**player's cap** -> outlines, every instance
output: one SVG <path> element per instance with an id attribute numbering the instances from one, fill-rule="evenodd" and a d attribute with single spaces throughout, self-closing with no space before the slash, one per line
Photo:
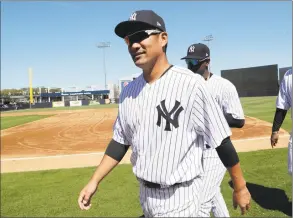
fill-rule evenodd
<path id="1" fill-rule="evenodd" d="M 189 46 L 187 52 L 187 56 L 186 56 L 180 59 L 193 59 L 202 60 L 210 57 L 210 51 L 208 47 L 205 44 L 199 43 L 195 44 L 193 44 Z"/>
<path id="2" fill-rule="evenodd" d="M 166 31 L 164 20 L 152 10 L 140 10 L 132 13 L 128 20 L 120 23 L 115 27 L 115 32 L 119 37 L 123 38 L 126 36 L 141 30 L 154 29 L 158 29 L 164 32 Z"/>

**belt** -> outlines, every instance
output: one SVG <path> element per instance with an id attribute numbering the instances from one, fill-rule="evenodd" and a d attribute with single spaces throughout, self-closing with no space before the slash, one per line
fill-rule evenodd
<path id="1" fill-rule="evenodd" d="M 141 183 L 145 186 L 149 188 L 158 188 L 162 189 L 163 188 L 167 188 L 175 186 L 180 184 L 182 183 L 176 183 L 172 185 L 164 185 L 160 184 L 147 181 L 140 179 Z"/>

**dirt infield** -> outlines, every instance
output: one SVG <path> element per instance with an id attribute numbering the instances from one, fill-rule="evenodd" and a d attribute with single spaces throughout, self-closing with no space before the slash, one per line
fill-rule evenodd
<path id="1" fill-rule="evenodd" d="M 1 154 L 2 158 L 12 157 L 35 156 L 69 154 L 89 152 L 103 151 L 112 136 L 112 127 L 117 114 L 117 109 L 101 109 L 97 110 L 86 110 L 72 111 L 68 112 L 64 111 L 57 112 L 58 114 L 54 116 L 30 123 L 5 130 L 1 131 Z M 38 112 L 33 114 L 41 115 L 53 113 L 53 112 Z M 24 114 L 29 115 L 29 113 Z"/>
<path id="2" fill-rule="evenodd" d="M 4 113 L 0 116 L 44 115 L 49 114 L 57 114 L 51 117 L 1 131 L 1 172 L 12 172 L 32 170 L 51 169 L 91 166 L 97 165 L 100 161 L 106 146 L 112 137 L 112 129 L 117 113 L 117 108 L 109 108 L 105 109 L 96 109 L 69 111 L 58 111 L 11 113 Z M 246 117 L 246 125 L 241 129 L 232 129 L 233 134 L 232 139 L 237 151 L 247 151 L 263 149 L 270 149 L 269 139 L 271 128 L 271 124 L 251 117 Z M 279 143 L 278 147 L 286 147 L 288 142 L 289 134 L 285 131 L 281 129 Z M 130 153 L 123 159 L 123 163 L 128 162 Z"/>

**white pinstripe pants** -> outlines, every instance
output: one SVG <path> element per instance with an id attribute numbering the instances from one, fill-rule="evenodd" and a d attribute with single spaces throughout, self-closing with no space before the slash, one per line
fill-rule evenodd
<path id="1" fill-rule="evenodd" d="M 226 171 L 226 167 L 222 163 L 219 157 L 215 154 L 204 156 L 203 161 L 204 172 L 203 177 L 203 191 L 201 199 L 201 206 L 199 212 L 199 217 L 210 217 L 211 211 L 215 217 L 230 217 L 225 201 L 221 193 L 220 186 L 225 175 Z"/>
<path id="2" fill-rule="evenodd" d="M 202 187 L 202 179 L 199 177 L 189 182 L 183 183 L 179 185 L 175 185 L 174 187 L 157 189 L 155 188 L 148 188 L 141 183 L 140 184 L 140 203 L 145 217 L 197 217 L 199 209 L 200 191 Z"/>
<path id="3" fill-rule="evenodd" d="M 292 177 L 292 132 L 291 132 L 288 145 L 288 172 Z"/>

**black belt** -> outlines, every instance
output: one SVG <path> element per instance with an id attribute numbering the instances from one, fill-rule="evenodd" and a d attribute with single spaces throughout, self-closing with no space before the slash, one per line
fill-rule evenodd
<path id="1" fill-rule="evenodd" d="M 164 185 L 160 184 L 147 181 L 140 179 L 140 180 L 144 186 L 148 187 L 149 188 L 161 188 L 159 189 L 164 188 L 166 188 L 173 187 L 173 186 L 181 184 L 182 183 L 176 183 L 172 185 Z"/>

